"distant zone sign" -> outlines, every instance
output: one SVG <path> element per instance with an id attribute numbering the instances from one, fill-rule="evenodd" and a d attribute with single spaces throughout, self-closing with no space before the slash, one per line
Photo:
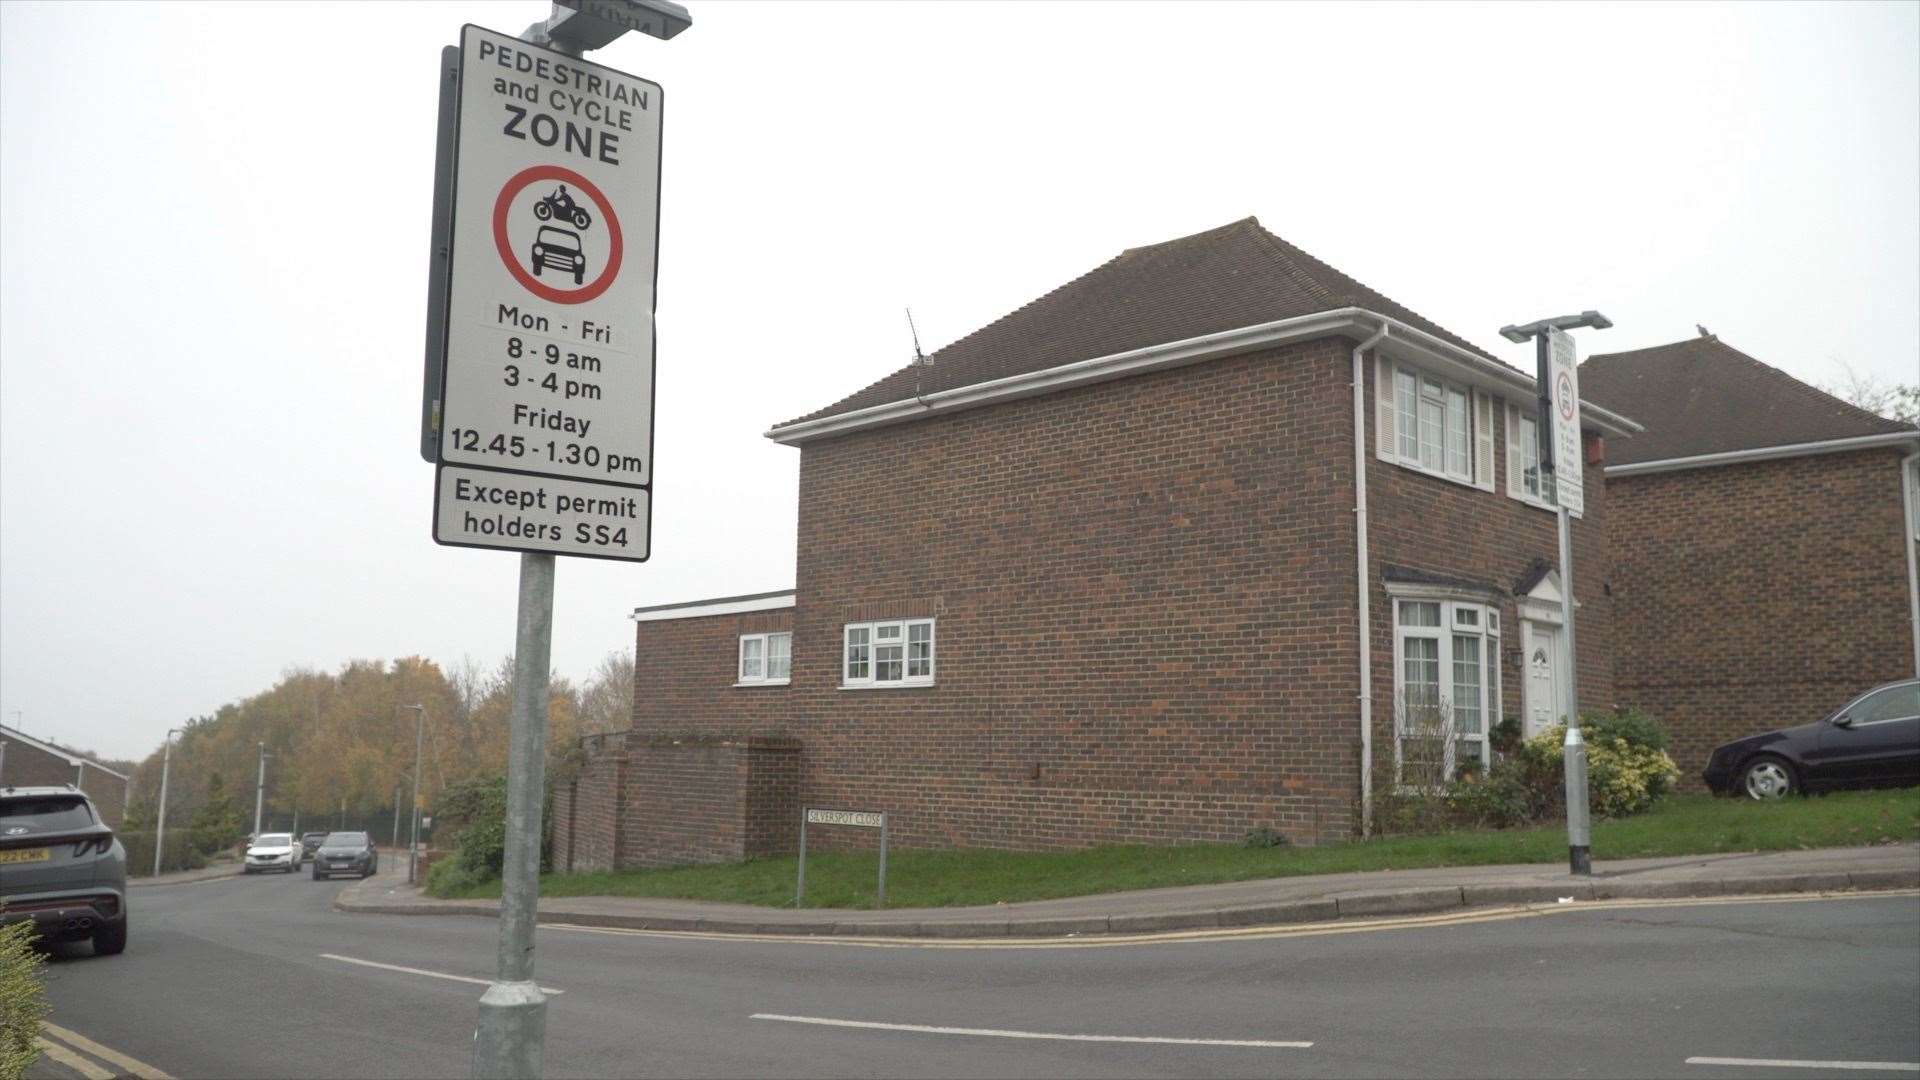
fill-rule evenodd
<path id="1" fill-rule="evenodd" d="M 663 92 L 655 83 L 471 25 L 462 30 L 440 421 L 433 532 L 437 543 L 644 561 L 650 543 L 654 381 L 654 314 Z"/>
<path id="2" fill-rule="evenodd" d="M 1583 465 L 1582 440 L 1577 382 L 1577 350 L 1572 336 L 1556 328 L 1548 331 L 1550 347 L 1550 366 L 1553 421 L 1555 490 L 1560 504 L 1565 506 L 1570 514 L 1581 515 L 1584 510 Z"/>

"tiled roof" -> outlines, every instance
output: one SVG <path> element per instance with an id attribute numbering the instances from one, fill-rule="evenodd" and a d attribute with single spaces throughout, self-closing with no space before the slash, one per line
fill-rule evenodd
<path id="1" fill-rule="evenodd" d="M 1651 348 L 1591 356 L 1580 368 L 1580 395 L 1605 408 L 1634 417 L 1646 427 L 1642 434 L 1609 446 L 1609 466 L 1914 430 L 1912 426 L 1876 415 L 1827 394 L 1708 335 Z"/>
<path id="2" fill-rule="evenodd" d="M 1499 359 L 1272 234 L 1250 217 L 1206 232 L 1124 252 L 1086 274 L 932 354 L 930 366 L 909 365 L 838 402 L 787 423 L 815 420 L 940 392 L 1155 345 L 1347 307 L 1360 307 L 1391 317 L 1499 364 Z"/>

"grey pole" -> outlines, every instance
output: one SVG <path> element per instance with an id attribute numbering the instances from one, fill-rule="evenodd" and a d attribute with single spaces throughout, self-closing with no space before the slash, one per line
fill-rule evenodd
<path id="1" fill-rule="evenodd" d="M 259 745 L 259 761 L 256 792 L 256 808 L 253 826 L 253 835 L 256 839 L 260 835 L 263 804 L 264 784 L 264 773 L 266 757 L 263 741 Z"/>
<path id="2" fill-rule="evenodd" d="M 545 998 L 534 979 L 534 929 L 537 910 L 544 762 L 548 720 L 548 690 L 555 563 L 554 555 L 527 553 L 521 556 L 515 656 L 514 699 L 510 727 L 506 831 L 496 979 L 481 997 L 471 1076 L 478 1078 L 539 1078 L 544 1072 Z"/>
<path id="3" fill-rule="evenodd" d="M 1558 544 L 1567 668 L 1563 698 L 1566 712 L 1563 758 L 1570 874 L 1588 877 L 1591 873 L 1591 834 L 1586 751 L 1578 714 L 1578 677 L 1574 627 L 1575 603 L 1573 569 L 1571 563 L 1570 516 L 1559 493 L 1559 477 L 1554 469 L 1551 341 L 1546 326 L 1537 324 L 1532 329 L 1536 344 L 1539 454 L 1542 473 L 1554 473 Z M 1570 322 L 1561 325 L 1601 325 L 1592 321 Z"/>
<path id="4" fill-rule="evenodd" d="M 177 729 L 168 729 L 163 748 L 163 768 L 160 788 L 153 868 L 154 877 L 160 875 L 164 846 L 164 830 L 166 819 L 168 784 L 172 739 Z"/>
<path id="5" fill-rule="evenodd" d="M 393 847 L 398 847 L 398 830 L 400 821 L 404 784 L 396 784 L 393 825 L 391 832 L 391 843 Z"/>
<path id="6" fill-rule="evenodd" d="M 1559 555 L 1563 578 L 1563 614 L 1569 670 L 1566 694 L 1567 722 L 1563 751 L 1568 819 L 1569 862 L 1571 874 L 1585 876 L 1591 874 L 1591 839 L 1587 757 L 1579 716 L 1578 677 L 1575 645 L 1573 571 L 1571 563 L 1570 516 L 1563 504 L 1558 510 Z"/>
<path id="7" fill-rule="evenodd" d="M 413 804 L 410 811 L 410 848 L 408 864 L 408 883 L 416 884 L 419 822 L 419 794 L 423 748 L 424 704 L 406 706 L 416 712 L 416 760 L 413 778 Z"/>

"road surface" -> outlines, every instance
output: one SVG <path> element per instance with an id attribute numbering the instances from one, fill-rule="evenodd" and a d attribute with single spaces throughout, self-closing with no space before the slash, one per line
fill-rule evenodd
<path id="1" fill-rule="evenodd" d="M 1851 898 L 1588 906 L 1523 917 L 1398 919 L 1387 929 L 1176 935 L 1150 942 L 1035 948 L 928 943 L 891 947 L 543 927 L 539 932 L 538 981 L 559 991 L 549 1004 L 548 1076 L 1048 1076 L 1568 1076 L 1783 1077 L 1920 1075 L 1920 897 L 1908 894 Z M 251 877 L 133 890 L 131 945 L 122 957 L 94 958 L 86 944 L 60 948 L 49 968 L 54 1025 L 125 1057 L 179 1077 L 465 1077 L 478 996 L 492 969 L 496 925 L 482 918 L 343 915 L 329 908 L 342 883 L 316 883 L 304 875 Z"/>

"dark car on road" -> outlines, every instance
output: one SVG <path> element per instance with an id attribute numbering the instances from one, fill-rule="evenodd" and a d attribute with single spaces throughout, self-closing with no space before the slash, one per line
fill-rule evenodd
<path id="1" fill-rule="evenodd" d="M 1902 786 L 1920 784 L 1920 679 L 1882 685 L 1859 696 L 1823 720 L 1743 738 L 1717 747 L 1702 774 L 1706 783 L 1716 794 L 1739 794 L 1758 800 L 1777 799 L 1791 793 L 1808 793 L 1854 787 Z"/>
<path id="2" fill-rule="evenodd" d="M 325 832 L 316 831 L 302 834 L 301 839 L 303 861 L 312 859 L 320 846 L 329 834 Z"/>
<path id="3" fill-rule="evenodd" d="M 125 949 L 128 932 L 125 849 L 83 792 L 71 787 L 0 787 L 0 925 L 30 920 L 44 939 L 55 940 L 91 939 L 97 955 L 119 954 Z"/>
<path id="4" fill-rule="evenodd" d="M 353 874 L 365 878 L 377 872 L 377 853 L 368 834 L 364 832 L 334 832 L 327 835 L 316 851 L 312 869 L 313 879 L 318 880 L 337 874 Z"/>

